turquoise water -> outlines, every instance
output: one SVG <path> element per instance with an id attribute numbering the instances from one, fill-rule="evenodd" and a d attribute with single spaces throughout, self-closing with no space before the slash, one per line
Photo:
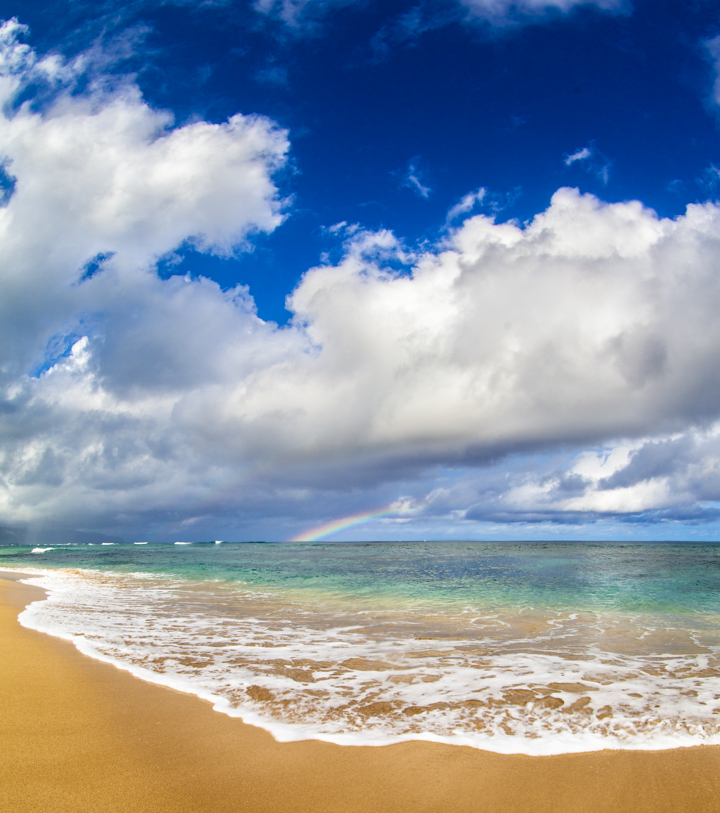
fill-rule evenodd
<path id="1" fill-rule="evenodd" d="M 265 727 L 281 740 L 309 737 L 368 744 L 418 737 L 465 743 L 502 752 L 553 753 L 610 747 L 653 748 L 720 741 L 720 544 L 538 543 L 342 543 L 318 542 L 167 545 L 84 545 L 0 549 L 0 566 L 32 570 L 32 581 L 49 589 L 50 599 L 27 610 L 22 623 L 71 639 L 86 653 L 106 659 L 141 676 L 213 699 L 218 708 Z"/>
<path id="2" fill-rule="evenodd" d="M 355 601 L 416 602 L 443 605 L 464 603 L 548 606 L 568 609 L 691 612 L 720 610 L 720 544 L 672 543 L 480 543 L 476 542 L 398 543 L 365 542 L 349 543 L 316 542 L 312 543 L 241 543 L 174 545 L 61 546 L 42 553 L 42 567 L 81 568 L 168 575 L 188 579 L 209 579 L 250 584 L 263 589 L 300 592 Z M 0 548 L 0 564 L 39 566 L 38 556 L 29 548 Z"/>

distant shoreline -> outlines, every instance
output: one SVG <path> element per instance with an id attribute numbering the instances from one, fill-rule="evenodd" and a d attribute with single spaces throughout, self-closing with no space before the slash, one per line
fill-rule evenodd
<path id="1" fill-rule="evenodd" d="M 81 655 L 70 643 L 20 627 L 16 616 L 29 602 L 42 598 L 42 591 L 16 582 L 19 573 L 0 578 L 0 659 L 4 700 L 1 728 L 0 779 L 7 808 L 15 813 L 75 813 L 79 811 L 151 813 L 340 813 L 416 813 L 420 811 L 483 813 L 537 811 L 611 813 L 703 813 L 720 810 L 720 745 L 653 752 L 600 752 L 549 757 L 503 756 L 465 747 L 415 742 L 376 748 L 341 746 L 317 742 L 278 744 L 267 733 L 217 713 L 202 700 L 138 680 L 124 672 Z"/>

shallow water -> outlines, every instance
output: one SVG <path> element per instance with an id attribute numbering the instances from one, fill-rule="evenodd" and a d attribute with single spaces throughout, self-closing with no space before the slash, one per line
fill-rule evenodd
<path id="1" fill-rule="evenodd" d="M 32 581 L 51 591 L 50 600 L 33 605 L 21 617 L 24 624 L 72 639 L 84 652 L 109 659 L 145 677 L 213 699 L 220 709 L 267 728 L 281 739 L 316 737 L 338 742 L 375 744 L 410 738 L 438 739 L 504 752 L 555 753 L 612 747 L 660 748 L 720 741 L 720 545 L 584 543 L 323 543 L 70 546 L 47 548 L 0 548 L 0 565 L 36 569 Z"/>

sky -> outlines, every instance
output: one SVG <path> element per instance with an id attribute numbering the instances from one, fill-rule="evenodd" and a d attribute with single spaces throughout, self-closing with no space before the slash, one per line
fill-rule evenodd
<path id="1" fill-rule="evenodd" d="M 0 0 L 0 429 L 0 524 L 110 532 L 130 540 L 257 539 L 521 539 L 720 540 L 720 7 L 720 0 L 253 0 Z"/>

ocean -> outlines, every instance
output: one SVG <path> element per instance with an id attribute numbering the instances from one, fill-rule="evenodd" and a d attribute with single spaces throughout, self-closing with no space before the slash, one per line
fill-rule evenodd
<path id="1" fill-rule="evenodd" d="M 20 617 L 22 625 L 73 641 L 82 652 L 112 663 L 140 677 L 209 699 L 221 711 L 263 728 L 282 741 L 313 738 L 344 744 L 378 745 L 412 739 L 461 744 L 502 753 L 553 754 L 615 748 L 649 750 L 720 742 L 720 544 L 635 543 L 325 542 L 280 543 L 93 544 L 0 548 L 0 569 L 23 570 L 25 581 L 48 590 L 49 599 L 32 604 Z"/>

